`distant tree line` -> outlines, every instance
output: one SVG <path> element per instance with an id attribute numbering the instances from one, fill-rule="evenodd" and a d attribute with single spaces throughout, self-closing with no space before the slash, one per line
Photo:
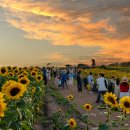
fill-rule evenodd
<path id="1" fill-rule="evenodd" d="M 110 66 L 120 66 L 129 67 L 130 66 L 130 62 L 123 62 L 119 63 L 114 63 L 108 65 Z"/>

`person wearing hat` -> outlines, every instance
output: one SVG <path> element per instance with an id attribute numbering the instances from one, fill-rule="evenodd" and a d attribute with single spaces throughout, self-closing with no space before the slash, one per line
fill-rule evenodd
<path id="1" fill-rule="evenodd" d="M 125 96 L 130 96 L 129 93 L 129 89 L 128 78 L 127 77 L 123 77 L 121 81 L 122 83 L 120 85 L 120 98 L 124 97 Z"/>

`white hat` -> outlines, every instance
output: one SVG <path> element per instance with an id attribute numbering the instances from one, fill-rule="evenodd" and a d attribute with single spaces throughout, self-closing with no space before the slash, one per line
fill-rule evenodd
<path id="1" fill-rule="evenodd" d="M 121 81 L 124 82 L 128 82 L 128 78 L 127 77 L 123 77 Z"/>

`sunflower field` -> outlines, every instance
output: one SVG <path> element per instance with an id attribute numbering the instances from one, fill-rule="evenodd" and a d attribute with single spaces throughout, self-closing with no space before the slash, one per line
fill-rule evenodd
<path id="1" fill-rule="evenodd" d="M 92 68 L 94 69 L 90 69 L 82 70 L 82 76 L 84 77 L 88 76 L 91 71 L 93 74 L 93 76 L 97 76 L 100 72 L 101 73 L 105 74 L 105 77 L 109 79 L 113 76 L 116 78 L 119 78 L 120 79 L 125 76 L 126 77 L 129 79 L 130 79 L 130 72 L 128 72 L 117 70 L 108 70 L 96 68 Z"/>
<path id="2" fill-rule="evenodd" d="M 40 108 L 43 104 L 43 103 L 39 101 L 43 101 L 44 95 L 44 90 L 43 79 L 41 70 L 37 67 L 33 67 L 25 68 L 27 67 L 22 68 L 18 67 L 13 67 L 7 66 L 9 67 L 1 67 L 0 70 L 0 129 L 5 130 L 11 129 L 14 130 L 29 130 L 33 129 L 33 125 L 34 123 L 35 117 Z"/>

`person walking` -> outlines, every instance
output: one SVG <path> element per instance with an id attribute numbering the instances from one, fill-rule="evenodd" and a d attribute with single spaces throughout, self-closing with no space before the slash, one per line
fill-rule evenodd
<path id="1" fill-rule="evenodd" d="M 47 85 L 47 71 L 45 67 L 42 68 L 43 75 L 44 85 Z"/>
<path id="2" fill-rule="evenodd" d="M 94 79 L 91 71 L 89 75 L 87 78 L 89 84 L 91 88 L 90 94 L 91 93 L 93 93 L 92 89 L 93 90 L 94 83 Z"/>
<path id="3" fill-rule="evenodd" d="M 120 96 L 120 79 L 118 77 L 116 80 L 116 84 L 114 90 L 114 94 L 116 95 L 117 99 L 118 100 Z"/>
<path id="4" fill-rule="evenodd" d="M 107 92 L 107 88 L 108 82 L 106 78 L 105 79 L 104 74 L 101 74 L 101 75 L 100 79 L 99 77 L 97 81 L 98 87 L 98 93 L 96 101 L 96 103 L 99 103 L 101 98 L 101 96 L 102 96 Z"/>
<path id="5" fill-rule="evenodd" d="M 67 79 L 67 75 L 65 71 L 63 71 L 61 77 L 61 85 L 64 90 L 65 87 L 65 85 L 68 90 Z"/>
<path id="6" fill-rule="evenodd" d="M 114 93 L 114 91 L 116 84 L 115 77 L 113 75 L 109 82 L 108 88 L 108 92 L 110 92 Z"/>
<path id="7" fill-rule="evenodd" d="M 68 84 L 69 86 L 73 86 L 73 80 L 74 76 L 72 72 L 71 71 L 68 75 L 69 80 Z"/>
<path id="8" fill-rule="evenodd" d="M 123 77 L 121 81 L 123 82 L 120 84 L 120 98 L 124 97 L 125 96 L 130 96 L 129 91 L 130 87 L 129 89 L 128 78 L 127 77 Z"/>
<path id="9" fill-rule="evenodd" d="M 81 70 L 79 70 L 77 74 L 77 80 L 78 92 L 82 92 L 82 83 Z"/>

